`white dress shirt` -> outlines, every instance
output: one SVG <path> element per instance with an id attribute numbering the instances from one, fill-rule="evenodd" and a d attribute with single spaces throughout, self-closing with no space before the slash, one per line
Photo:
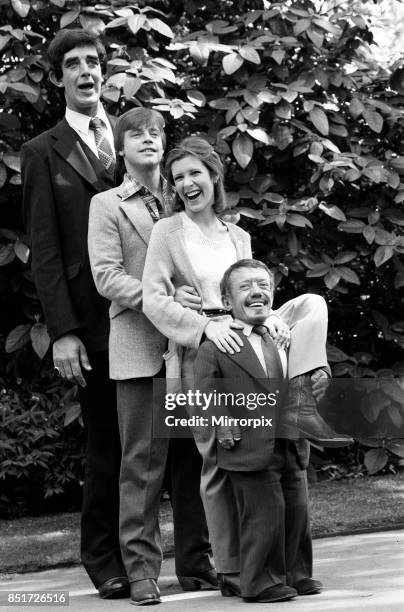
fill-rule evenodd
<path id="1" fill-rule="evenodd" d="M 93 117 L 83 114 L 68 108 L 66 108 L 65 117 L 68 123 L 98 158 L 99 156 L 95 141 L 95 134 L 93 129 L 90 129 L 89 123 Z M 112 128 L 108 119 L 104 108 L 100 102 L 95 116 L 102 120 L 105 125 L 107 133 L 107 137 L 112 150 L 114 153 L 114 142 Z"/>
<path id="2" fill-rule="evenodd" d="M 261 336 L 252 331 L 253 329 L 253 325 L 237 320 L 239 322 L 244 326 L 243 331 L 244 334 L 248 339 L 262 366 L 265 372 L 267 373 L 267 369 L 263 352 L 261 340 Z M 281 362 L 284 376 L 285 378 L 287 375 L 287 358 L 285 350 L 277 347 Z M 262 324 L 266 325 L 269 318 Z"/>

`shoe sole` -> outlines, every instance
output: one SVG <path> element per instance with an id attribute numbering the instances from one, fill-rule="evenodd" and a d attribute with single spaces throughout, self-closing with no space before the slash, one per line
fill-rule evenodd
<path id="1" fill-rule="evenodd" d="M 162 603 L 161 599 L 159 599 L 155 598 L 157 599 L 135 600 L 131 600 L 130 604 L 139 606 L 144 605 L 153 605 Z"/>
<path id="2" fill-rule="evenodd" d="M 246 597 L 248 598 L 243 598 L 245 602 L 264 603 L 270 603 L 280 601 L 286 601 L 292 599 L 296 597 L 296 595 L 287 595 L 283 596 L 270 598 L 259 598 L 257 599 L 253 597 L 252 598 Z"/>

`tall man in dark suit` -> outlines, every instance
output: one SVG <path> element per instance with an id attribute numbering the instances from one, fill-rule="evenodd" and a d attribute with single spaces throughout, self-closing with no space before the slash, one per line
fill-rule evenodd
<path id="1" fill-rule="evenodd" d="M 87 248 L 87 237 L 89 206 L 92 196 L 113 186 L 115 161 L 111 124 L 100 101 L 102 66 L 106 52 L 99 39 L 81 30 L 60 30 L 49 46 L 48 53 L 51 66 L 50 78 L 54 85 L 64 90 L 66 105 L 65 117 L 56 126 L 26 143 L 22 149 L 23 197 L 24 215 L 30 239 L 33 274 L 51 340 L 55 370 L 64 378 L 78 384 L 83 417 L 87 433 L 87 443 L 81 531 L 81 552 L 83 564 L 102 598 L 114 598 L 129 596 L 129 587 L 121 557 L 118 535 L 118 490 L 120 459 L 121 454 L 117 420 L 115 383 L 109 379 L 107 350 L 109 328 L 108 303 L 96 290 L 91 273 Z"/>
<path id="2" fill-rule="evenodd" d="M 199 349 L 195 364 L 195 387 L 203 392 L 217 390 L 235 397 L 242 392 L 252 401 L 256 395 L 256 409 L 247 409 L 241 414 L 238 400 L 218 409 L 210 417 L 227 417 L 222 421 L 215 421 L 217 442 L 212 436 L 212 444 L 205 443 L 206 452 L 214 453 L 218 467 L 226 471 L 232 484 L 238 512 L 238 526 L 240 553 L 240 574 L 217 574 L 223 596 L 238 595 L 251 602 L 272 602 L 290 599 L 296 596 L 318 593 L 322 584 L 312 578 L 312 549 L 308 508 L 306 471 L 309 457 L 308 441 L 279 438 L 274 431 L 278 414 L 270 410 L 278 387 L 285 374 L 286 360 L 282 361 L 265 325 L 269 316 L 273 298 L 273 277 L 264 263 L 254 260 L 243 259 L 235 263 L 226 271 L 221 284 L 222 303 L 245 328 L 240 332 L 244 344 L 237 354 L 221 353 L 212 342 L 206 341 Z M 241 427 L 243 421 L 230 421 L 241 417 L 262 418 L 261 425 Z M 223 524 L 223 528 L 237 535 L 237 527 Z M 268 397 L 267 410 L 263 412 L 264 397 Z"/>

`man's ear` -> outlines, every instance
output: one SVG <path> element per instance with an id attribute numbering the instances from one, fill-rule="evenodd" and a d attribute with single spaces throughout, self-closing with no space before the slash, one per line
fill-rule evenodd
<path id="1" fill-rule="evenodd" d="M 64 86 L 62 80 L 57 79 L 57 78 L 54 71 L 52 69 L 49 74 L 49 79 L 53 85 L 57 86 L 55 87 L 63 88 Z"/>
<path id="2" fill-rule="evenodd" d="M 230 311 L 232 310 L 232 307 L 229 299 L 227 295 L 226 293 L 226 295 L 222 295 L 222 302 L 225 310 Z"/>

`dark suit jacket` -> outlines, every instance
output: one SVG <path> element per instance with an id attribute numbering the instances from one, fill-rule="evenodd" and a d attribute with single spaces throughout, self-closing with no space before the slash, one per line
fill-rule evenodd
<path id="1" fill-rule="evenodd" d="M 114 183 L 113 175 L 105 170 L 101 162 L 83 142 L 64 119 L 54 127 L 23 145 L 22 152 L 23 214 L 30 241 L 33 277 L 43 309 L 49 335 L 52 341 L 67 333 L 75 333 L 82 339 L 89 351 L 107 350 L 109 324 L 108 309 L 109 303 L 96 292 L 91 272 L 87 246 L 88 219 L 90 200 L 97 193 L 111 188 Z"/>
<path id="2" fill-rule="evenodd" d="M 240 352 L 233 355 L 221 352 L 212 341 L 205 341 L 199 348 L 194 366 L 195 376 L 195 388 L 205 393 L 215 389 L 219 392 L 230 393 L 274 393 L 278 387 L 280 393 L 277 397 L 277 402 L 274 411 L 260 410 L 259 406 L 254 410 L 243 410 L 243 418 L 257 418 L 264 416 L 273 418 L 273 427 L 261 427 L 254 429 L 250 427 L 241 428 L 241 440 L 230 450 L 223 449 L 218 443 L 216 444 L 217 464 L 220 468 L 235 471 L 253 471 L 265 469 L 270 465 L 276 433 L 276 427 L 282 407 L 282 396 L 286 390 L 281 381 L 269 381 L 253 349 L 245 336 L 240 334 L 244 344 Z M 303 469 L 307 468 L 309 457 L 309 443 L 305 440 L 298 440 L 296 444 L 300 464 Z M 227 416 L 241 417 L 240 408 L 231 405 L 227 412 Z M 226 410 L 222 407 L 216 413 L 226 414 Z"/>

